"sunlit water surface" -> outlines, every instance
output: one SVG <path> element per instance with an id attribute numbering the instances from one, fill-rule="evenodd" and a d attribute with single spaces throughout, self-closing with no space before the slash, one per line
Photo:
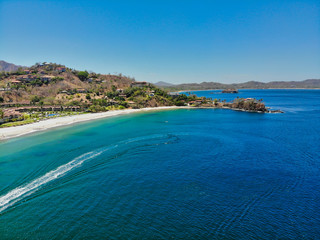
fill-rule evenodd
<path id="1" fill-rule="evenodd" d="M 217 91 L 197 91 L 196 95 L 229 100 L 238 96 L 263 98 L 265 103 L 272 108 L 284 110 L 285 114 L 260 114 L 218 109 L 202 109 L 157 111 L 110 118 L 34 134 L 0 143 L 0 239 L 232 239 L 317 239 L 320 234 L 320 90 L 243 90 L 238 94 L 221 94 Z"/>

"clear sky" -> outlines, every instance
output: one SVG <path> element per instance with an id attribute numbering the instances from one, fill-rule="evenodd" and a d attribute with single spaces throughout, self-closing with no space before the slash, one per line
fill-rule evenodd
<path id="1" fill-rule="evenodd" d="M 134 77 L 138 80 L 151 82 L 164 81 L 173 83 L 213 81 L 227 83 L 249 81 L 282 81 L 301 80 L 312 78 L 320 78 L 320 1 L 256 0 L 221 1 L 185 0 L 150 0 L 146 1 L 138 0 L 67 0 L 43 1 L 37 0 L 0 0 L 0 60 L 27 66 L 43 61 L 60 63 L 73 68 L 104 73 L 120 73 Z"/>

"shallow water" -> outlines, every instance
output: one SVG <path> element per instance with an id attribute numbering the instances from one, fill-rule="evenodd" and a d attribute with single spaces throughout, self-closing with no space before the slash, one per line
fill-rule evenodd
<path id="1" fill-rule="evenodd" d="M 0 239 L 143 239 L 270 239 L 316 239 L 320 234 L 320 120 L 320 90 L 240 90 L 239 94 L 220 94 L 216 91 L 197 91 L 197 95 L 230 100 L 238 96 L 263 98 L 265 103 L 272 108 L 284 110 L 285 114 L 258 114 L 219 109 L 186 109 L 132 114 L 70 126 L 9 140 L 0 144 Z"/>

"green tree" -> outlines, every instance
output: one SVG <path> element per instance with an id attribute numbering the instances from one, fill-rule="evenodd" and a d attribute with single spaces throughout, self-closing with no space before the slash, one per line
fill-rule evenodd
<path id="1" fill-rule="evenodd" d="M 0 96 L 0 103 L 3 103 L 4 101 L 3 97 Z"/>
<path id="2" fill-rule="evenodd" d="M 4 117 L 4 112 L 1 108 L 0 110 L 0 119 L 3 119 Z"/>
<path id="3" fill-rule="evenodd" d="M 31 99 L 31 103 L 34 104 L 38 102 L 40 102 L 41 98 L 40 97 L 35 95 L 35 97 L 34 95 Z"/>
<path id="4" fill-rule="evenodd" d="M 86 71 L 79 71 L 81 72 L 77 72 L 79 73 L 77 74 L 80 80 L 84 81 L 87 80 L 87 79 L 89 75 L 90 74 Z"/>
<path id="5" fill-rule="evenodd" d="M 87 100 L 90 100 L 91 98 L 90 94 L 87 94 L 86 97 Z"/>
<path id="6" fill-rule="evenodd" d="M 111 99 L 115 97 L 116 95 L 115 96 L 114 92 L 107 92 L 106 95 L 109 99 Z"/>

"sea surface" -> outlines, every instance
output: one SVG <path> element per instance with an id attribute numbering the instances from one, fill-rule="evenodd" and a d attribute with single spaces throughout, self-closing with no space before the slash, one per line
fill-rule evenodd
<path id="1" fill-rule="evenodd" d="M 184 109 L 138 113 L 73 125 L 0 142 L 0 239 L 320 239 L 320 90 L 240 90 L 239 94 L 221 94 L 217 91 L 195 91 L 196 95 L 229 100 L 238 96 L 262 98 L 267 106 L 283 110 L 284 114 L 265 114 L 241 112 L 224 109 Z"/>

